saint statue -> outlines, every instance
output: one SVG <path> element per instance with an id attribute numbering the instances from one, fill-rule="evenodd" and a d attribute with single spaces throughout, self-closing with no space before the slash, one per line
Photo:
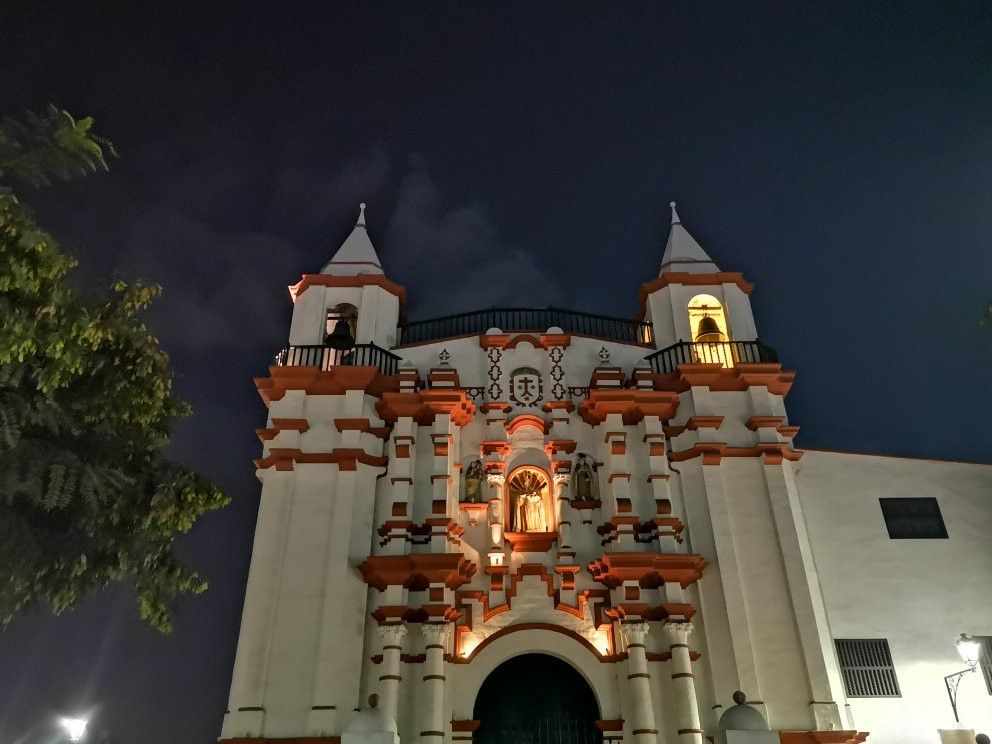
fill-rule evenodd
<path id="1" fill-rule="evenodd" d="M 482 501 L 482 483 L 485 478 L 482 462 L 476 458 L 469 466 L 465 474 L 465 484 L 463 502 L 478 503 Z"/>
<path id="2" fill-rule="evenodd" d="M 543 492 L 546 486 L 537 474 L 528 470 L 513 479 L 516 493 L 513 497 L 513 532 L 548 532 L 548 525 Z"/>
<path id="3" fill-rule="evenodd" d="M 573 479 L 573 501 L 595 501 L 593 493 L 593 472 L 584 454 L 579 454 L 579 460 L 575 468 Z"/>

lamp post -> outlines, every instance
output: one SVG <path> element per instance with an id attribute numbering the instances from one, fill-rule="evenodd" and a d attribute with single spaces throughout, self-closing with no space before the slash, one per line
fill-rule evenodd
<path id="1" fill-rule="evenodd" d="M 956 722 L 960 723 L 957 707 L 957 697 L 958 687 L 963 676 L 970 672 L 974 672 L 979 660 L 981 648 L 981 643 L 963 633 L 955 644 L 955 645 L 963 661 L 968 664 L 968 668 L 958 672 L 945 676 L 945 684 Z"/>

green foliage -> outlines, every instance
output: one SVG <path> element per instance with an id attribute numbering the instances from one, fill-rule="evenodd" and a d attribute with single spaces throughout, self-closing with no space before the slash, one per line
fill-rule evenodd
<path id="1" fill-rule="evenodd" d="M 117 282 L 108 297 L 92 298 L 69 286 L 65 277 L 76 264 L 38 224 L 10 187 L 0 181 L 0 340 L 0 565 L 9 573 L 0 584 L 0 625 L 26 609 L 43 603 L 60 613 L 113 581 L 129 579 L 134 584 L 142 617 L 162 631 L 170 630 L 169 605 L 178 593 L 204 591 L 205 581 L 178 561 L 172 548 L 175 534 L 187 531 L 199 515 L 228 503 L 224 495 L 198 475 L 169 461 L 162 452 L 170 439 L 170 424 L 176 417 L 190 414 L 188 406 L 174 395 L 168 358 L 138 316 L 160 291 L 155 286 Z M 17 176 L 34 185 L 106 168 L 103 152 L 108 144 L 90 134 L 91 118 L 77 120 L 52 107 L 46 116 L 29 114 L 24 122 L 7 118 L 0 127 L 0 174 Z"/>

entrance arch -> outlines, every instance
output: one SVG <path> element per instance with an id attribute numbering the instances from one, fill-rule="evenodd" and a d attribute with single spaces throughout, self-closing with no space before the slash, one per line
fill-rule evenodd
<path id="1" fill-rule="evenodd" d="M 582 675 L 566 662 L 547 654 L 529 653 L 510 658 L 494 669 L 479 688 L 472 717 L 481 723 L 473 738 L 475 744 L 601 744 L 603 735 L 594 725 L 600 714 L 595 694 Z"/>

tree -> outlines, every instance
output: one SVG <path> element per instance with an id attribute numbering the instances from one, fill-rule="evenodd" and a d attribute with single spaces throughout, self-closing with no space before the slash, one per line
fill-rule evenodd
<path id="1" fill-rule="evenodd" d="M 16 178 L 35 186 L 106 169 L 105 153 L 113 153 L 109 143 L 91 134 L 91 118 L 77 120 L 52 106 L 42 115 L 30 113 L 22 120 L 7 117 L 0 127 L 0 342 L 0 572 L 0 624 L 5 625 L 25 609 L 47 605 L 58 614 L 116 580 L 132 581 L 142 618 L 165 633 L 171 629 L 169 606 L 178 593 L 204 591 L 206 582 L 177 559 L 174 549 L 175 534 L 187 531 L 199 515 L 227 504 L 227 499 L 200 475 L 169 460 L 162 452 L 170 439 L 170 422 L 191 412 L 173 392 L 168 358 L 139 317 L 160 290 L 156 285 L 116 282 L 107 296 L 90 296 L 67 283 L 67 275 L 76 264 L 39 225 L 9 184 Z"/>

